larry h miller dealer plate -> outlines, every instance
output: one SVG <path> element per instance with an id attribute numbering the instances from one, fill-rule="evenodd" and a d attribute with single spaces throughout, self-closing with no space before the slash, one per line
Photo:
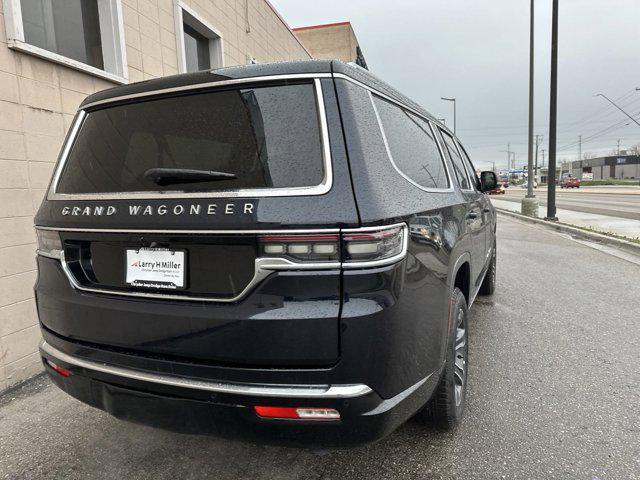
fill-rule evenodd
<path id="1" fill-rule="evenodd" d="M 186 258 L 185 251 L 156 248 L 142 248 L 138 249 L 126 249 L 126 283 L 130 286 L 157 289 L 167 289 L 176 290 L 185 288 L 186 266 Z"/>

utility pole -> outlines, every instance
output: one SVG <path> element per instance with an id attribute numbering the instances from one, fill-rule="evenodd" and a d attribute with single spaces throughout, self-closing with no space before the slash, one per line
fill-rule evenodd
<path id="1" fill-rule="evenodd" d="M 510 147 L 510 143 L 508 143 L 507 148 L 507 150 L 501 151 L 499 152 L 503 153 L 507 153 L 507 170 L 508 172 L 511 168 L 511 154 L 515 152 L 511 152 Z"/>
<path id="2" fill-rule="evenodd" d="M 543 136 L 541 135 L 536 135 L 535 138 L 535 159 L 534 176 L 534 180 L 537 175 L 538 171 L 538 153 L 539 145 Z"/>
<path id="3" fill-rule="evenodd" d="M 578 140 L 578 160 L 579 162 L 582 158 L 582 135 L 579 135 Z"/>
<path id="4" fill-rule="evenodd" d="M 534 180 L 532 173 L 534 170 L 533 147 L 534 109 L 534 0 L 530 0 L 530 33 L 529 78 L 529 110 L 528 141 L 527 192 L 526 199 L 531 199 L 535 198 L 533 191 L 533 184 Z M 523 200 L 522 205 L 522 213 L 531 216 L 537 216 L 537 202 L 534 200 Z"/>
<path id="5" fill-rule="evenodd" d="M 621 139 L 618 139 L 617 142 L 617 155 L 620 155 L 620 147 Z"/>
<path id="6" fill-rule="evenodd" d="M 542 159 L 542 167 L 545 167 L 545 154 L 546 150 L 545 149 L 541 149 Z"/>
<path id="7" fill-rule="evenodd" d="M 547 213 L 546 220 L 557 221 L 556 212 L 556 144 L 557 122 L 557 74 L 558 52 L 558 0 L 553 0 L 552 23 L 551 60 L 550 99 L 549 156 Z"/>

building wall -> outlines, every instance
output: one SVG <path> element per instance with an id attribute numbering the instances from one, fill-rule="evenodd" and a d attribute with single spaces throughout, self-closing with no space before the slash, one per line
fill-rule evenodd
<path id="1" fill-rule="evenodd" d="M 36 347 L 40 338 L 33 296 L 33 286 L 36 280 L 33 217 L 45 192 L 65 133 L 80 102 L 89 94 L 116 85 L 110 81 L 8 48 L 3 6 L 0 0 L 0 392 L 42 370 Z M 244 64 L 252 57 L 261 62 L 306 59 L 311 57 L 267 0 L 186 0 L 183 1 L 220 32 L 223 40 L 225 66 Z M 173 0 L 121 0 L 129 80 L 133 82 L 178 73 Z M 247 7 L 249 32 L 247 26 Z"/>
<path id="2" fill-rule="evenodd" d="M 348 62 L 354 62 L 358 56 L 356 50 L 358 42 L 350 22 L 343 22 L 335 24 L 305 27 L 294 29 L 295 34 L 309 50 L 314 58 L 323 59 L 336 59 Z"/>
<path id="3" fill-rule="evenodd" d="M 601 157 L 579 161 L 572 162 L 572 174 L 580 179 L 585 168 L 590 168 L 594 176 L 594 180 L 605 180 L 610 178 L 621 179 L 640 179 L 640 157 L 632 155 L 622 155 L 618 156 Z"/>

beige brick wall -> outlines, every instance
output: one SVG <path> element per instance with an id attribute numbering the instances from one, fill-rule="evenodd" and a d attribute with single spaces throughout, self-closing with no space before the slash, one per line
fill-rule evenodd
<path id="1" fill-rule="evenodd" d="M 300 28 L 295 30 L 295 34 L 307 48 L 315 59 L 336 59 L 348 62 L 354 62 L 357 57 L 356 49 L 358 45 L 357 39 L 350 23 L 342 23 Z"/>
<path id="2" fill-rule="evenodd" d="M 78 105 L 86 95 L 115 85 L 106 80 L 8 48 L 2 5 L 0 0 L 0 392 L 42 370 L 36 348 L 40 337 L 32 289 L 36 279 L 33 217 L 43 196 L 63 139 Z M 222 34 L 225 66 L 245 64 L 249 56 L 262 62 L 307 59 L 309 55 L 265 0 L 185 0 L 185 3 Z M 123 17 L 129 78 L 131 82 L 178 73 L 173 0 L 122 0 Z M 249 14 L 250 33 L 247 33 L 247 7 Z"/>

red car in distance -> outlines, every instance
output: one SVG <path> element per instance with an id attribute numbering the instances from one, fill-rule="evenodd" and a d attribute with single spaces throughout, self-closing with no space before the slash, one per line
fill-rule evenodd
<path id="1" fill-rule="evenodd" d="M 559 184 L 561 188 L 580 188 L 581 181 L 577 178 L 569 176 L 568 176 L 561 178 Z"/>

